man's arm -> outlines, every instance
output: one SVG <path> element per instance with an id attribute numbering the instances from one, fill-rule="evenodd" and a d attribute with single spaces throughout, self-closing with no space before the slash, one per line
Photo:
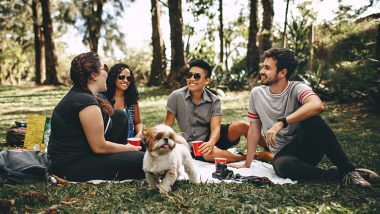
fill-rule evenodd
<path id="1" fill-rule="evenodd" d="M 286 117 L 287 123 L 290 124 L 302 121 L 314 116 L 318 115 L 324 111 L 324 106 L 322 102 L 318 96 L 316 95 L 311 95 L 306 98 L 305 97 L 304 103 L 301 107 L 291 114 L 287 116 Z M 281 122 L 277 122 L 267 131 L 266 136 L 267 144 L 271 146 L 273 146 L 276 142 L 276 136 L 279 131 L 283 128 L 283 123 Z"/>
<path id="2" fill-rule="evenodd" d="M 240 163 L 230 164 L 231 167 L 236 168 L 244 168 L 244 167 L 248 168 L 250 167 L 254 157 L 256 154 L 257 145 L 258 145 L 261 133 L 261 122 L 259 121 L 255 121 L 257 122 L 250 122 L 249 129 L 247 135 L 247 154 L 246 158 L 245 163 Z"/>
<path id="3" fill-rule="evenodd" d="M 213 149 L 215 145 L 218 141 L 220 137 L 221 123 L 221 116 L 212 116 L 210 120 L 210 136 L 209 141 L 202 144 L 199 148 L 200 152 L 204 155 L 206 155 L 210 154 Z"/>
<path id="4" fill-rule="evenodd" d="M 169 126 L 172 127 L 173 127 L 174 123 L 176 117 L 175 114 L 172 113 L 168 111 L 167 112 L 166 118 L 164 124 Z"/>

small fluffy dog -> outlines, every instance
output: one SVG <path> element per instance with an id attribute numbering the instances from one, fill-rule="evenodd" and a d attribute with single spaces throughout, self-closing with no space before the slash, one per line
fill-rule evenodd
<path id="1" fill-rule="evenodd" d="M 144 133 L 143 139 L 148 147 L 143 160 L 143 168 L 150 188 L 154 189 L 158 188 L 162 194 L 170 191 L 172 186 L 179 176 L 179 168 L 183 165 L 190 181 L 196 183 L 198 182 L 198 178 L 192 159 L 189 147 L 185 139 L 181 136 L 176 134 L 171 127 L 162 124 L 149 129 Z"/>

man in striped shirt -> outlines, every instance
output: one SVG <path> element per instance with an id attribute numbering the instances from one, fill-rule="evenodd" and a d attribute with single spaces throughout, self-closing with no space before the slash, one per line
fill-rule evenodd
<path id="1" fill-rule="evenodd" d="M 251 90 L 248 112 L 248 118 L 250 123 L 247 140 L 248 140 L 247 157 L 245 163 L 241 164 L 234 164 L 230 165 L 237 168 L 250 166 L 255 155 L 257 145 L 261 137 L 261 128 L 264 132 L 264 137 L 267 145 L 274 155 L 272 163 L 275 171 L 278 176 L 285 178 L 310 180 L 313 179 L 342 179 L 346 185 L 352 183 L 360 186 L 371 187 L 370 183 L 362 178 L 360 171 L 355 170 L 354 166 L 350 163 L 337 140 L 334 134 L 330 128 L 319 115 L 324 111 L 324 105 L 318 96 L 314 93 L 310 87 L 301 82 L 289 81 L 289 78 L 298 65 L 297 60 L 293 51 L 283 48 L 274 48 L 268 50 L 264 53 L 265 57 L 262 68 L 260 72 L 262 86 L 255 87 Z M 334 169 L 326 170 L 316 167 L 324 155 L 328 157 L 336 167 Z"/>

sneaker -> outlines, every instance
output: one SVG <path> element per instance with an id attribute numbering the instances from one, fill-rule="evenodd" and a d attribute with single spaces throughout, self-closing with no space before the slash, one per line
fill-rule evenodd
<path id="1" fill-rule="evenodd" d="M 363 178 L 372 184 L 376 184 L 380 183 L 380 176 L 375 172 L 371 170 L 363 168 L 358 168 L 354 170 L 357 171 L 361 176 Z"/>
<path id="2" fill-rule="evenodd" d="M 363 187 L 371 187 L 371 184 L 362 177 L 359 173 L 360 172 L 354 171 L 350 171 L 352 172 L 349 172 L 343 177 L 342 182 L 343 185 L 347 186 L 351 184 L 357 185 Z"/>

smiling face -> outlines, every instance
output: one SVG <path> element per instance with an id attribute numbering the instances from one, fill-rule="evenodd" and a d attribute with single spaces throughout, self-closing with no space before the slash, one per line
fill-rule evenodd
<path id="1" fill-rule="evenodd" d="M 281 71 L 279 72 L 277 72 L 277 64 L 276 66 L 277 61 L 270 57 L 271 58 L 265 58 L 262 68 L 260 71 L 261 77 L 261 84 L 265 85 L 270 86 L 279 82 L 279 76 Z"/>
<path id="2" fill-rule="evenodd" d="M 190 92 L 194 92 L 203 91 L 205 87 L 209 82 L 209 78 L 207 76 L 207 71 L 206 71 L 202 68 L 195 66 L 189 70 L 189 74 L 186 78 L 188 88 Z M 201 78 L 196 78 L 199 77 Z"/>
<path id="3" fill-rule="evenodd" d="M 125 68 L 126 69 L 123 69 L 117 77 L 115 81 L 116 89 L 116 90 L 120 90 L 123 91 L 127 90 L 130 84 L 130 81 L 128 81 L 128 77 L 130 77 L 131 73 L 129 69 Z"/>

